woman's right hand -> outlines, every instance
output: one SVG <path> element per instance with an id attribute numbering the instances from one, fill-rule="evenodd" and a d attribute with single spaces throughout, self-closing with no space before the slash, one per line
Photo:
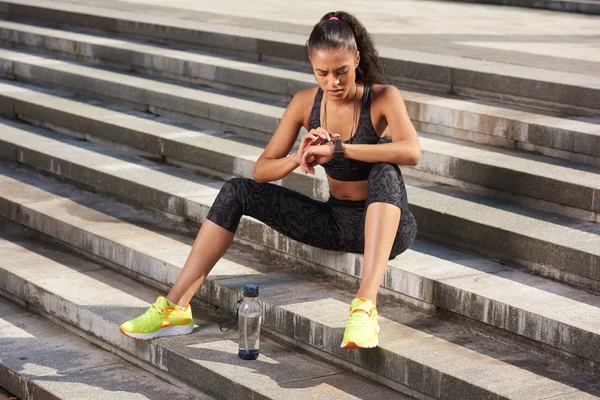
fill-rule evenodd
<path id="1" fill-rule="evenodd" d="M 298 151 L 296 155 L 296 159 L 300 166 L 303 172 L 306 174 L 310 172 L 304 164 L 303 158 L 305 150 L 310 146 L 318 145 L 324 140 L 330 141 L 341 136 L 339 134 L 329 133 L 324 129 L 320 127 L 315 129 L 311 129 L 302 139 Z M 311 161 L 313 160 L 309 160 L 309 166 Z"/>

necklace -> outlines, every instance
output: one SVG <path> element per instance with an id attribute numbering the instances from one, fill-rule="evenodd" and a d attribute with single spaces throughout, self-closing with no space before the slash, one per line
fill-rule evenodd
<path id="1" fill-rule="evenodd" d="M 352 120 L 352 122 L 349 139 L 349 143 L 352 144 L 352 140 L 355 130 L 355 124 L 356 124 L 355 120 L 357 108 L 358 105 L 357 98 L 358 87 L 355 83 L 355 93 L 353 98 L 354 100 Z M 327 96 L 325 99 L 322 125 L 325 130 L 327 130 Z"/>

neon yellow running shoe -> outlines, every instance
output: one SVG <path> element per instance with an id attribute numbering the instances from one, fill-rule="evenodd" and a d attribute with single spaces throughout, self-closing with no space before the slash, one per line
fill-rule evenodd
<path id="1" fill-rule="evenodd" d="M 124 334 L 135 339 L 146 340 L 152 339 L 164 336 L 171 336 L 191 333 L 193 329 L 193 319 L 189 303 L 185 308 L 178 306 L 170 301 L 165 297 L 159 296 L 154 304 L 143 314 L 136 318 L 123 323 L 120 327 L 120 331 Z"/>
<path id="2" fill-rule="evenodd" d="M 373 348 L 378 346 L 378 334 L 380 330 L 378 323 L 378 313 L 376 307 L 370 300 L 362 298 L 355 298 L 350 305 L 350 316 L 345 331 L 341 348 L 349 349 L 368 348 Z"/>

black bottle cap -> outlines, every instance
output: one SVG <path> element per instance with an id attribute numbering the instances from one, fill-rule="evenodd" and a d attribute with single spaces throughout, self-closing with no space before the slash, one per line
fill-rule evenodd
<path id="1" fill-rule="evenodd" d="M 255 284 L 248 284 L 250 285 L 245 285 L 244 290 L 244 297 L 258 297 L 259 293 L 259 286 Z"/>

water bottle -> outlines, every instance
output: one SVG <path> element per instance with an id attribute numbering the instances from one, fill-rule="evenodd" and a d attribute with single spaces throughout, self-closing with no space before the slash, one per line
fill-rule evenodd
<path id="1" fill-rule="evenodd" d="M 244 297 L 239 308 L 239 358 L 246 360 L 256 360 L 259 355 L 259 351 L 260 329 L 262 321 L 262 308 L 258 299 L 259 289 L 258 285 L 246 285 L 244 289 Z"/>

